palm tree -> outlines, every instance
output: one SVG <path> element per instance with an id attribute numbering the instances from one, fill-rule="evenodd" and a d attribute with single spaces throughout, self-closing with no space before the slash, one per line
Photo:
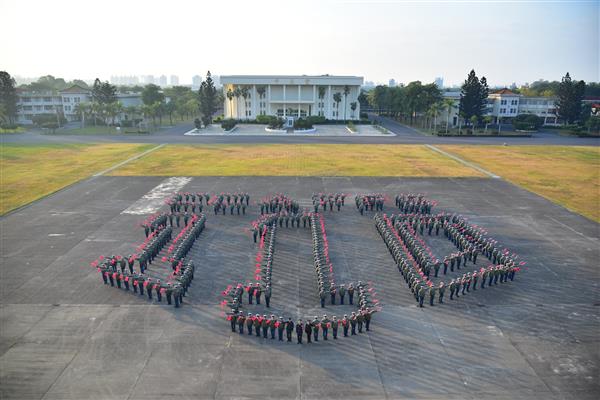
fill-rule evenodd
<path id="1" fill-rule="evenodd" d="M 128 116 L 129 116 L 132 123 L 133 124 L 134 119 L 135 121 L 135 116 L 138 112 L 138 108 L 137 107 L 132 105 L 133 106 L 127 106 L 123 107 L 123 112 Z"/>
<path id="2" fill-rule="evenodd" d="M 454 105 L 454 100 L 447 98 L 442 101 L 443 106 L 447 111 L 447 117 L 446 130 L 446 134 L 448 133 L 449 123 L 450 114 Z"/>
<path id="3" fill-rule="evenodd" d="M 326 93 L 326 90 L 324 86 L 319 86 L 318 91 L 318 96 L 321 101 L 320 103 L 321 107 L 320 106 L 322 112 L 323 110 L 323 100 Z"/>
<path id="4" fill-rule="evenodd" d="M 245 103 L 244 105 L 244 109 L 246 114 L 246 119 L 248 119 L 248 114 L 246 108 L 247 101 L 246 103 L 246 101 L 249 95 L 249 92 L 247 87 L 243 87 L 241 90 L 241 95 L 244 99 Z"/>
<path id="5" fill-rule="evenodd" d="M 339 119 L 339 104 L 341 101 L 341 93 L 337 92 L 333 95 L 333 99 L 336 104 L 336 109 L 338 109 L 336 119 Z"/>
<path id="6" fill-rule="evenodd" d="M 239 99 L 242 93 L 240 86 L 236 87 L 234 91 L 234 95 L 236 98 L 236 107 L 237 111 L 236 115 L 238 118 L 239 120 Z"/>
<path id="7" fill-rule="evenodd" d="M 226 94 L 226 96 L 230 103 L 230 118 L 233 118 L 232 114 L 233 110 L 232 103 L 233 97 L 235 96 L 233 91 L 229 88 Z"/>
<path id="8" fill-rule="evenodd" d="M 259 97 L 259 99 L 262 99 L 266 91 L 266 88 L 263 86 L 256 88 L 256 92 L 258 93 Z"/>
<path id="9" fill-rule="evenodd" d="M 350 89 L 348 85 L 345 85 L 343 90 L 344 98 L 344 120 L 346 120 L 346 112 L 347 106 L 346 108 L 347 97 L 350 92 Z"/>
<path id="10" fill-rule="evenodd" d="M 352 111 L 352 119 L 354 119 L 354 115 L 355 115 L 354 113 L 357 107 L 357 102 L 351 102 L 350 105 L 350 107 Z"/>
<path id="11" fill-rule="evenodd" d="M 434 133 L 437 125 L 437 116 L 442 109 L 443 105 L 439 103 L 436 102 L 431 105 L 429 109 L 433 118 L 433 129 Z"/>
<path id="12" fill-rule="evenodd" d="M 487 135 L 487 130 L 489 125 L 493 120 L 493 118 L 491 116 L 487 115 L 483 118 L 485 124 L 485 128 L 484 131 Z"/>
<path id="13" fill-rule="evenodd" d="M 86 115 L 90 110 L 90 104 L 88 103 L 77 103 L 74 108 L 74 112 L 80 115 L 82 124 L 81 127 L 84 128 L 85 126 L 85 121 Z"/>

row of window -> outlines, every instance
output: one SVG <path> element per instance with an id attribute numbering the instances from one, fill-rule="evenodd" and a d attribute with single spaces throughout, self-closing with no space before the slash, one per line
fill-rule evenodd
<path id="1" fill-rule="evenodd" d="M 53 99 L 52 97 L 21 97 L 20 99 L 22 103 L 37 102 L 52 102 L 54 101 L 59 102 L 63 102 L 67 103 L 71 102 L 71 98 L 67 97 L 61 98 L 62 97 L 57 97 Z M 82 100 L 81 99 L 80 97 L 73 97 L 73 101 L 74 103 L 78 103 Z"/>
<path id="2" fill-rule="evenodd" d="M 518 105 L 518 100 L 511 100 L 510 104 L 513 105 Z M 502 105 L 507 105 L 508 100 L 501 100 L 500 103 Z"/>
<path id="3" fill-rule="evenodd" d="M 506 114 L 507 110 L 506 108 L 500 108 L 499 113 L 502 114 Z M 509 113 L 512 114 L 516 114 L 517 111 L 516 108 L 510 108 Z"/>

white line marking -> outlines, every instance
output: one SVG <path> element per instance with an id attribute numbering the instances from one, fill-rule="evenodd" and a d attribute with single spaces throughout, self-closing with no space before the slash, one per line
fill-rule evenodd
<path id="1" fill-rule="evenodd" d="M 426 144 L 425 146 L 430 149 L 441 154 L 461 163 L 495 179 L 500 179 L 500 176 L 496 175 L 474 164 L 460 158 L 444 151 L 432 145 Z"/>
<path id="2" fill-rule="evenodd" d="M 53 237 L 64 236 L 67 234 L 59 233 L 54 233 L 52 234 L 48 234 L 49 237 Z"/>
<path id="3" fill-rule="evenodd" d="M 123 214 L 132 214 L 136 215 L 151 214 L 159 210 L 163 206 L 164 202 L 170 195 L 179 190 L 193 179 L 190 177 L 171 177 L 163 181 L 157 186 L 151 190 L 125 210 L 120 213 Z"/>
<path id="4" fill-rule="evenodd" d="M 549 218 L 562 226 L 577 234 L 578 235 L 587 239 L 594 242 L 595 241 L 599 239 L 591 237 L 590 237 L 576 230 L 565 224 L 550 216 L 548 216 Z"/>
<path id="5" fill-rule="evenodd" d="M 98 173 L 93 175 L 93 177 L 96 177 L 101 176 L 118 168 L 128 163 L 144 156 L 152 152 L 165 146 L 165 144 L 161 144 L 144 152 L 132 157 L 117 164 L 109 168 Z"/>

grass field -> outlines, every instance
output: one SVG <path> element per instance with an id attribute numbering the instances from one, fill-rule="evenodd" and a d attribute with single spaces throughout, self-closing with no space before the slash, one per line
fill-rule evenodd
<path id="1" fill-rule="evenodd" d="M 153 147 L 153 145 L 127 144 L 97 144 L 81 145 L 69 144 L 34 146 L 28 146 L 4 144 L 0 148 L 0 215 L 28 203 L 112 166 L 117 163 Z"/>
<path id="2" fill-rule="evenodd" d="M 504 179 L 523 187 L 567 208 L 600 223 L 600 147 L 550 146 L 449 146 L 438 146 L 450 153 L 472 162 L 500 176 Z"/>
<path id="3" fill-rule="evenodd" d="M 150 170 L 152 175 L 170 176 L 175 175 L 203 176 L 367 176 L 464 177 L 483 176 L 476 171 L 420 145 L 325 145 L 214 145 L 196 146 L 170 145 L 153 154 L 130 163 L 112 172 L 112 175 L 126 176 L 147 175 Z"/>

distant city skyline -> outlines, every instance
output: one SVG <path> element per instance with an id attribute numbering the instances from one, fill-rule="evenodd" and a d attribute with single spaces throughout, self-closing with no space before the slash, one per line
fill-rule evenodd
<path id="1" fill-rule="evenodd" d="M 156 79 L 176 75 L 180 84 L 190 85 L 195 74 L 204 77 L 208 69 L 216 75 L 255 74 L 359 75 L 374 83 L 386 83 L 393 78 L 398 84 L 418 80 L 429 84 L 441 76 L 446 87 L 460 85 L 472 68 L 493 86 L 508 86 L 542 79 L 559 80 L 568 71 L 574 79 L 600 81 L 599 42 L 600 0 L 552 1 L 476 0 L 428 0 L 422 1 L 400 0 L 305 0 L 300 8 L 295 0 L 261 1 L 260 5 L 242 0 L 194 2 L 171 0 L 165 12 L 165 3 L 157 0 L 124 2 L 114 0 L 79 2 L 73 0 L 35 1 L 1 0 L 0 6 L 3 22 L 0 26 L 0 36 L 15 39 L 0 41 L 1 69 L 20 77 L 51 75 L 68 79 L 95 79 L 110 80 L 110 76 L 136 76 L 151 75 Z M 69 31 L 81 33 L 69 36 L 68 48 L 61 40 L 52 45 L 41 39 L 49 21 L 59 21 L 69 18 Z M 106 22 L 118 19 L 118 13 L 129 16 L 126 29 L 106 29 Z M 100 44 L 107 54 L 91 49 L 90 43 Z M 144 36 L 136 35 L 129 37 L 130 32 L 145 32 Z M 259 20 L 269 21 L 263 24 L 247 24 Z M 273 29 L 281 31 L 282 35 L 272 35 Z M 312 29 L 294 29 L 305 27 L 308 22 Z M 271 57 L 280 50 L 281 56 Z"/>

